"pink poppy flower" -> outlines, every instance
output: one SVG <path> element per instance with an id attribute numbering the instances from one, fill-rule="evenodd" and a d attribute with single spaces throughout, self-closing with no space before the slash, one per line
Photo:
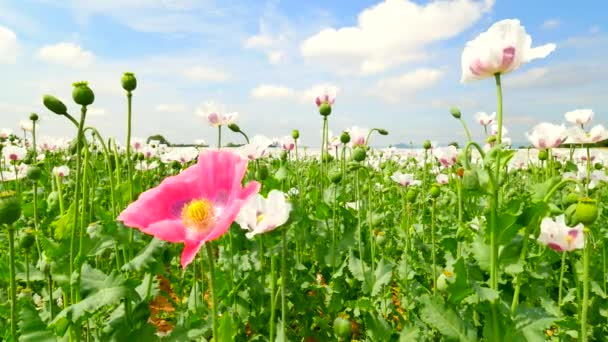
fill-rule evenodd
<path id="1" fill-rule="evenodd" d="M 541 243 L 558 252 L 562 252 L 571 251 L 584 248 L 584 228 L 583 224 L 579 224 L 574 227 L 569 227 L 566 225 L 564 215 L 560 215 L 554 220 L 547 217 L 541 221 L 540 234 L 537 240 Z"/>
<path id="2" fill-rule="evenodd" d="M 185 243 L 181 258 L 181 264 L 183 268 L 190 264 L 203 244 L 220 237 L 227 231 L 248 199 L 259 191 L 260 185 L 253 180 L 243 189 L 241 182 L 246 171 L 248 162 L 236 154 L 226 151 L 209 151 L 200 155 L 196 164 L 186 169 L 178 175 L 168 177 L 162 181 L 160 185 L 141 194 L 139 198 L 128 206 L 118 217 L 125 225 L 136 228 L 147 234 L 153 235 L 157 238 L 174 243 Z"/>

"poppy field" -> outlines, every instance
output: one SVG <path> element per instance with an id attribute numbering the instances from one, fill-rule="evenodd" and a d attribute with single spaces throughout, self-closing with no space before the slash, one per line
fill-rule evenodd
<path id="1" fill-rule="evenodd" d="M 608 132 L 590 109 L 564 110 L 563 124 L 539 123 L 530 128 L 527 147 L 511 146 L 502 107 L 510 102 L 506 93 L 503 99 L 501 77 L 538 58 L 549 58 L 556 45 L 532 46 L 532 40 L 518 20 L 502 20 L 465 45 L 462 55 L 462 82 L 482 82 L 496 89 L 496 113 L 473 115 L 446 107 L 446 119 L 461 121 L 467 140 L 444 147 L 426 140 L 420 149 L 373 148 L 375 135 L 400 134 L 381 128 L 352 127 L 333 137 L 328 131 L 334 116 L 339 115 L 339 97 L 330 89 L 311 100 L 311 120 L 317 120 L 323 131 L 318 151 L 301 145 L 297 128 L 276 140 L 259 135 L 248 137 L 246 127 L 239 127 L 237 114 L 208 109 L 207 122 L 217 129 L 217 143 L 203 147 L 174 147 L 154 139 L 143 141 L 131 137 L 132 102 L 139 87 L 134 72 L 117 77 L 117 87 L 122 86 L 128 122 L 128 136 L 109 139 L 87 123 L 87 110 L 95 101 L 94 86 L 84 82 L 73 83 L 71 102 L 47 94 L 40 100 L 53 119 L 70 121 L 74 134 L 69 138 L 49 140 L 37 137 L 38 115 L 33 113 L 21 125 L 23 134 L 0 130 L 1 152 L 0 233 L 0 339 L 7 341 L 579 341 L 603 341 L 608 334 L 608 230 L 606 208 L 608 197 L 608 152 L 598 145 L 608 139 Z M 230 148 L 221 143 L 228 136 L 242 138 L 244 145 Z M 472 141 L 470 130 L 482 130 L 486 141 Z"/>

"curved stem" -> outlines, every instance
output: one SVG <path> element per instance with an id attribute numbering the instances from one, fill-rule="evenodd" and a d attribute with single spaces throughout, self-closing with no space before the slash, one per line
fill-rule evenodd
<path id="1" fill-rule="evenodd" d="M 466 124 L 462 118 L 459 118 L 459 120 L 461 123 L 465 131 L 465 133 L 467 137 L 467 141 L 470 142 L 472 141 L 471 135 L 469 130 Z"/>

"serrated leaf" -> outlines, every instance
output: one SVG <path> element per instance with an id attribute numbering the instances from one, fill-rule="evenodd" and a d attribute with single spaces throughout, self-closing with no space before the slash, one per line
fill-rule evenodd
<path id="1" fill-rule="evenodd" d="M 166 245 L 164 241 L 156 238 L 154 238 L 137 255 L 130 261 L 127 264 L 123 265 L 122 270 L 130 272 L 135 271 L 139 272 L 140 271 L 145 270 L 152 264 L 156 261 L 156 256 Z"/>
<path id="2" fill-rule="evenodd" d="M 76 322 L 87 313 L 92 313 L 102 308 L 107 305 L 113 305 L 119 303 L 124 298 L 138 297 L 136 293 L 131 289 L 125 286 L 116 286 L 102 289 L 81 301 L 66 308 L 59 313 L 51 323 L 53 325 L 63 318 L 65 318 L 72 322 Z"/>
<path id="3" fill-rule="evenodd" d="M 352 249 L 349 254 L 349 259 L 348 268 L 350 272 L 353 276 L 356 279 L 362 282 L 365 280 L 364 274 L 364 270 L 361 268 L 365 266 L 364 265 L 361 260 L 357 259 L 354 255 Z"/>
<path id="4" fill-rule="evenodd" d="M 376 296 L 384 286 L 385 286 L 390 282 L 392 274 L 392 265 L 386 262 L 383 257 L 378 264 L 374 273 L 375 281 L 372 288 L 371 296 Z"/>
<path id="5" fill-rule="evenodd" d="M 399 337 L 399 341 L 402 342 L 418 341 L 419 340 L 420 332 L 420 328 L 416 326 L 405 326 L 407 327 L 403 327 Z"/>
<path id="6" fill-rule="evenodd" d="M 54 236 L 56 240 L 61 240 L 65 239 L 70 236 L 74 225 L 73 219 L 75 207 L 74 209 L 74 203 L 72 203 L 66 212 L 58 219 L 52 222 L 50 226 L 53 232 L 54 230 Z"/>
<path id="7" fill-rule="evenodd" d="M 476 333 L 473 329 L 469 329 L 454 310 L 446 306 L 439 297 L 432 297 L 427 295 L 427 296 L 422 297 L 421 302 L 424 305 L 420 312 L 420 316 L 423 321 L 437 330 L 443 335 L 449 339 L 454 339 L 460 341 L 477 341 Z"/>
<path id="8" fill-rule="evenodd" d="M 53 333 L 47 329 L 47 325 L 41 320 L 35 307 L 30 298 L 27 297 L 19 301 L 20 306 L 19 317 L 19 328 L 20 334 L 19 341 L 30 342 L 55 342 L 58 340 Z"/>

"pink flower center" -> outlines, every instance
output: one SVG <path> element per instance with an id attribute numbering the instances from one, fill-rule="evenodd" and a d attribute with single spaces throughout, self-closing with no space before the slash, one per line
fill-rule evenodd
<path id="1" fill-rule="evenodd" d="M 14 161 L 18 160 L 18 156 L 17 155 L 13 153 L 14 154 L 9 154 L 9 159 L 13 161 Z"/>

